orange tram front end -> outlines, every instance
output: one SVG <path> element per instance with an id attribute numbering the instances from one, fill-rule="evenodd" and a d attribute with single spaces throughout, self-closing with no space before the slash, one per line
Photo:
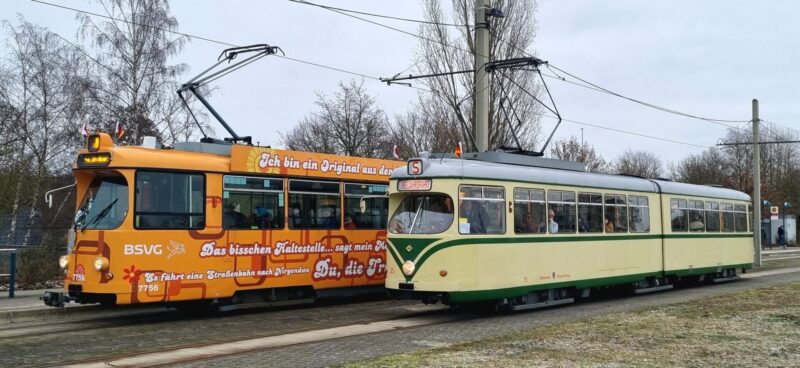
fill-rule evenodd
<path id="1" fill-rule="evenodd" d="M 65 276 L 64 292 L 46 294 L 43 298 L 47 305 L 62 306 L 67 302 L 113 305 L 144 303 L 208 304 L 222 307 L 244 303 L 280 304 L 306 302 L 322 297 L 381 291 L 386 273 L 386 233 L 388 176 L 402 162 L 281 150 L 243 145 L 193 142 L 176 144 L 174 148 L 115 146 L 107 133 L 89 136 L 73 171 L 77 184 L 77 203 L 74 227 L 70 232 L 67 254 L 58 260 Z"/>

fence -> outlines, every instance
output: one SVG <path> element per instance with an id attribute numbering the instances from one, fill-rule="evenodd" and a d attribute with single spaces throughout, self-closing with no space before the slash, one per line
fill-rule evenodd
<path id="1" fill-rule="evenodd" d="M 15 298 L 16 276 L 16 249 L 0 249 L 0 256 L 3 253 L 9 253 L 8 269 L 8 273 L 0 274 L 0 277 L 8 277 L 9 298 Z"/>

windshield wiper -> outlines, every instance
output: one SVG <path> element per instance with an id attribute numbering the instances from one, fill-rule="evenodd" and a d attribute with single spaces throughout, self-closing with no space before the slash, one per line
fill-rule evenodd
<path id="1" fill-rule="evenodd" d="M 119 198 L 116 198 L 104 208 L 90 221 L 83 225 L 80 230 L 83 232 L 87 227 L 97 222 L 106 216 L 115 203 L 117 202 Z"/>

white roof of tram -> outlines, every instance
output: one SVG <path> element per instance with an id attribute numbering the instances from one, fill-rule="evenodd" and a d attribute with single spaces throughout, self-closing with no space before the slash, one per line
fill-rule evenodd
<path id="1" fill-rule="evenodd" d="M 629 176 L 593 173 L 571 170 L 481 161 L 469 159 L 432 158 L 426 160 L 424 164 L 424 172 L 420 175 L 408 175 L 406 166 L 396 169 L 392 174 L 390 179 L 433 178 L 455 178 L 510 181 L 604 189 L 659 193 L 747 201 L 751 201 L 750 196 L 742 192 L 726 188 L 647 179 Z"/>

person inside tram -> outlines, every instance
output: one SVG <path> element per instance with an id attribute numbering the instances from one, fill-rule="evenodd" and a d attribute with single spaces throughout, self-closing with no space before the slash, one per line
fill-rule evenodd
<path id="1" fill-rule="evenodd" d="M 522 233 L 539 233 L 539 227 L 533 220 L 532 213 L 528 212 L 524 214 L 522 224 L 517 228 L 517 232 Z"/>
<path id="2" fill-rule="evenodd" d="M 547 221 L 540 224 L 540 232 L 558 233 L 559 229 L 559 225 L 555 220 L 555 212 L 551 207 L 548 212 L 548 217 Z"/>
<path id="3" fill-rule="evenodd" d="M 226 210 L 223 215 L 223 222 L 224 228 L 241 229 L 248 228 L 248 220 L 246 216 L 241 213 L 241 205 L 237 202 L 231 202 Z"/>
<path id="4" fill-rule="evenodd" d="M 479 202 L 473 204 L 471 200 L 462 200 L 460 217 L 465 218 L 469 226 L 469 234 L 483 234 L 487 233 L 487 228 L 489 217 L 487 212 Z"/>
<path id="5" fill-rule="evenodd" d="M 350 230 L 355 229 L 357 228 L 352 216 L 348 214 L 344 216 L 344 223 L 343 225 L 344 229 Z"/>
<path id="6" fill-rule="evenodd" d="M 609 216 L 605 216 L 604 219 L 604 224 L 605 232 L 607 233 L 611 233 L 615 232 L 614 222 L 613 222 Z"/>
<path id="7" fill-rule="evenodd" d="M 700 214 L 695 214 L 693 215 L 693 219 L 689 224 L 689 230 L 695 232 L 700 231 L 704 231 L 705 227 L 704 223 Z"/>

